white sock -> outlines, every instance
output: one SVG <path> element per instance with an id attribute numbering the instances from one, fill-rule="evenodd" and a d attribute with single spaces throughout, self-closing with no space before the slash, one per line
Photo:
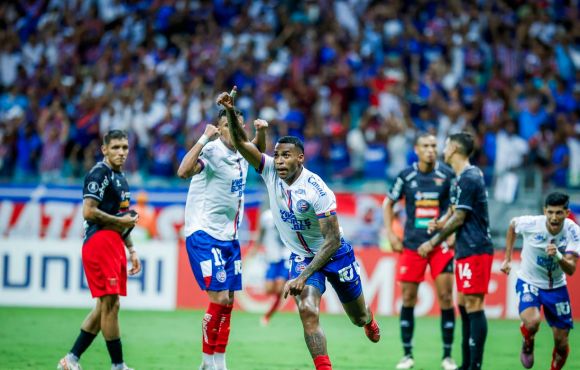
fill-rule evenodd
<path id="1" fill-rule="evenodd" d="M 215 362 L 216 370 L 226 370 L 226 360 L 225 353 L 221 353 L 215 352 L 214 357 Z"/>
<path id="2" fill-rule="evenodd" d="M 70 362 L 74 363 L 78 363 L 79 359 L 77 356 L 71 353 L 69 353 L 65 356 Z"/>
<path id="3" fill-rule="evenodd" d="M 206 354 L 207 353 L 202 353 L 202 360 L 204 365 L 209 365 L 213 367 L 214 365 L 214 355 Z"/>

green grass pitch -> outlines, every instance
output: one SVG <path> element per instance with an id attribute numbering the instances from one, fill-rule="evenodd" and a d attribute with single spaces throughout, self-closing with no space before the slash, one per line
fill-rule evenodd
<path id="1" fill-rule="evenodd" d="M 170 312 L 122 310 L 120 315 L 123 345 L 126 362 L 137 370 L 196 370 L 201 357 L 200 331 L 202 311 L 180 311 Z M 47 309 L 2 307 L 0 311 L 0 370 L 55 369 L 59 358 L 69 350 L 88 311 L 79 309 Z M 313 369 L 313 365 L 304 343 L 301 326 L 297 313 L 282 313 L 275 316 L 268 327 L 259 326 L 259 315 L 234 311 L 230 341 L 227 354 L 229 370 L 292 370 Z M 376 370 L 393 369 L 402 354 L 399 338 L 398 319 L 394 317 L 378 317 L 382 332 L 382 340 L 377 345 L 368 341 L 361 328 L 354 327 L 345 315 L 322 315 L 321 321 L 327 336 L 329 353 L 335 370 Z M 521 369 L 519 354 L 521 342 L 517 320 L 490 320 L 484 363 L 484 369 L 503 370 Z M 416 361 L 415 370 L 440 369 L 441 344 L 438 318 L 420 318 L 416 321 L 414 354 Z M 110 366 L 103 339 L 100 335 L 83 357 L 81 362 L 85 370 L 109 370 Z M 548 369 L 552 348 L 551 330 L 544 322 L 536 341 L 536 369 Z M 571 352 L 566 369 L 580 369 L 580 350 L 578 334 L 572 331 L 570 342 Z M 460 319 L 457 321 L 453 357 L 460 363 Z"/>

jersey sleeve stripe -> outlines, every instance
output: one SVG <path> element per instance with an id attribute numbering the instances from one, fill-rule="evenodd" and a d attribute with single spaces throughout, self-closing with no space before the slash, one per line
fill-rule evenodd
<path id="1" fill-rule="evenodd" d="M 569 250 L 571 251 L 565 251 L 565 255 L 566 254 L 572 255 L 577 257 L 580 255 L 577 252 L 573 251 Z"/>
<path id="2" fill-rule="evenodd" d="M 265 164 L 265 160 L 266 158 L 264 154 L 262 154 L 261 157 L 260 163 L 258 168 L 257 171 L 260 174 L 262 174 Z"/>
<path id="3" fill-rule="evenodd" d="M 331 210 L 326 212 L 318 214 L 317 213 L 317 218 L 319 219 L 326 218 L 331 216 L 336 215 L 336 210 Z"/>
<path id="4" fill-rule="evenodd" d="M 469 206 L 465 205 L 456 205 L 455 208 L 458 209 L 466 209 L 470 211 L 473 211 L 473 208 Z"/>
<path id="5" fill-rule="evenodd" d="M 199 163 L 201 167 L 200 173 L 201 172 L 205 169 L 205 163 L 202 159 L 198 158 L 197 161 L 197 163 Z"/>
<path id="6" fill-rule="evenodd" d="M 103 200 L 99 197 L 95 195 L 91 194 L 85 194 L 84 193 L 83 198 L 92 198 L 98 200 L 100 202 Z"/>

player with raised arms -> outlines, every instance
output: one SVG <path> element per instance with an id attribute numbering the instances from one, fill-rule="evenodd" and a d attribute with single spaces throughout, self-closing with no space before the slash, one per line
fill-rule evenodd
<path id="1" fill-rule="evenodd" d="M 520 329 L 523 337 L 523 341 L 520 359 L 523 366 L 528 369 L 534 365 L 534 338 L 539 329 L 541 318 L 540 308 L 542 308 L 548 324 L 552 329 L 554 341 L 554 348 L 552 354 L 551 370 L 559 370 L 563 368 L 569 353 L 569 332 L 573 325 L 569 294 L 566 285 L 566 275 L 572 275 L 575 271 L 580 249 L 580 227 L 567 217 L 569 213 L 569 195 L 555 191 L 546 197 L 543 215 L 517 217 L 511 220 L 506 237 L 506 254 L 501 270 L 508 275 L 511 270 L 511 260 L 513 247 L 518 234 L 523 236 L 523 245 L 520 268 L 517 272 L 516 292 L 519 298 Z"/>
<path id="2" fill-rule="evenodd" d="M 290 276 L 284 287 L 284 298 L 291 294 L 295 297 L 303 327 L 305 340 L 317 370 L 331 370 L 332 366 L 327 351 L 325 335 L 319 322 L 320 303 L 321 297 L 325 290 L 326 278 L 331 283 L 351 321 L 359 327 L 364 327 L 367 337 L 374 342 L 378 342 L 380 338 L 380 329 L 365 301 L 359 274 L 359 266 L 354 257 L 353 249 L 343 238 L 336 214 L 336 199 L 334 194 L 317 175 L 304 168 L 304 147 L 302 141 L 296 137 L 286 136 L 279 139 L 276 144 L 273 158 L 261 152 L 247 138 L 245 131 L 235 117 L 234 102 L 230 93 L 221 93 L 216 101 L 226 109 L 232 142 L 240 153 L 262 176 L 268 191 L 270 207 L 274 216 L 274 221 L 284 244 L 291 250 Z"/>
<path id="3" fill-rule="evenodd" d="M 208 124 L 203 134 L 184 157 L 178 169 L 177 173 L 180 178 L 191 178 L 185 209 L 185 220 L 184 233 L 186 237 L 186 246 L 192 271 L 200 288 L 207 292 L 210 304 L 202 320 L 202 362 L 199 370 L 226 370 L 226 358 L 225 354 L 230 332 L 231 314 L 234 302 L 234 292 L 242 289 L 242 265 L 238 229 L 244 215 L 244 194 L 248 165 L 247 161 L 236 151 L 230 139 L 226 110 L 221 110 L 218 114 L 217 125 Z M 256 137 L 251 145 L 258 150 L 265 147 L 265 128 L 258 122 L 255 126 L 257 133 Z M 240 110 L 232 113 L 240 125 L 244 124 Z"/>

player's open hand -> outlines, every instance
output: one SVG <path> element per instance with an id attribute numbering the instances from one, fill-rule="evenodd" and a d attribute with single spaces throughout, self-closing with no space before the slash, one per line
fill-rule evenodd
<path id="1" fill-rule="evenodd" d="M 230 110 L 234 108 L 234 98 L 237 92 L 237 88 L 235 85 L 230 93 L 224 92 L 221 93 L 218 97 L 216 101 L 217 105 L 222 105 L 226 110 Z"/>
<path id="2" fill-rule="evenodd" d="M 501 271 L 507 275 L 511 272 L 511 261 L 507 260 L 504 260 L 500 268 Z"/>
<path id="3" fill-rule="evenodd" d="M 284 287 L 283 296 L 285 299 L 289 295 L 298 296 L 301 294 L 304 289 L 306 281 L 299 276 L 297 278 L 287 281 Z"/>
<path id="4" fill-rule="evenodd" d="M 417 252 L 421 257 L 426 258 L 427 258 L 428 254 L 433 250 L 433 247 L 430 241 L 429 240 L 421 244 L 417 250 Z"/>
<path id="5" fill-rule="evenodd" d="M 140 261 L 135 251 L 134 251 L 130 253 L 131 268 L 128 272 L 129 275 L 134 275 L 140 272 L 141 270 L 141 266 Z"/>
<path id="6" fill-rule="evenodd" d="M 257 130 L 255 131 L 263 130 L 267 129 L 269 125 L 268 122 L 262 119 L 258 119 L 254 120 L 254 128 Z"/>
<path id="7" fill-rule="evenodd" d="M 204 135 L 206 135 L 210 141 L 217 139 L 219 136 L 220 135 L 219 130 L 215 125 L 211 124 L 207 124 L 205 128 Z"/>

